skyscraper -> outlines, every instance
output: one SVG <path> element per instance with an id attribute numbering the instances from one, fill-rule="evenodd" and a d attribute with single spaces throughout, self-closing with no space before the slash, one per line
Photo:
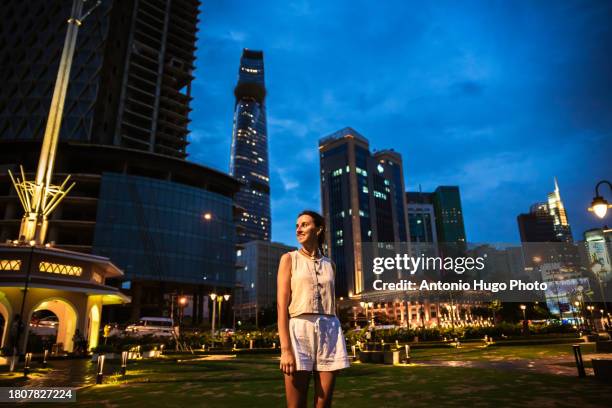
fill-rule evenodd
<path id="1" fill-rule="evenodd" d="M 447 244 L 455 244 L 460 245 L 459 248 L 464 248 L 466 244 L 466 236 L 463 218 L 459 187 L 455 186 L 438 186 L 433 194 L 433 201 L 436 214 L 436 227 L 439 242 Z"/>
<path id="2" fill-rule="evenodd" d="M 186 150 L 195 53 L 196 29 L 199 0 L 149 1 L 126 0 L 122 1 L 104 1 L 85 20 L 79 32 L 60 132 L 61 140 L 126 147 L 181 158 L 188 156 Z M 0 140 L 33 140 L 42 138 L 66 31 L 66 21 L 70 14 L 71 1 L 57 1 L 34 0 L 25 2 L 9 2 L 0 9 L 0 60 L 10 62 L 0 67 Z"/>
<path id="3" fill-rule="evenodd" d="M 554 225 L 555 221 L 553 216 L 549 212 L 548 207 L 546 203 L 538 203 L 531 206 L 530 212 L 527 214 L 520 214 L 517 218 L 520 236 L 522 242 L 554 242 L 558 241 L 555 231 Z"/>
<path id="4" fill-rule="evenodd" d="M 240 191 L 236 196 L 236 204 L 243 209 L 239 221 L 241 227 L 238 232 L 238 242 L 242 243 L 254 240 L 262 240 L 269 241 L 271 236 L 270 196 L 268 150 L 265 97 L 266 93 L 264 78 L 264 69 L 263 52 L 244 49 L 241 58 L 237 85 L 234 91 L 235 101 L 233 129 L 230 164 L 230 174 L 244 183 Z"/>
<path id="5" fill-rule="evenodd" d="M 554 191 L 548 194 L 548 209 L 550 214 L 554 220 L 554 228 L 556 237 L 559 241 L 571 243 L 573 240 L 571 229 L 563 203 L 561 199 L 558 183 L 555 176 L 554 181 L 555 188 Z"/>
<path id="6" fill-rule="evenodd" d="M 391 150 L 370 154 L 368 140 L 349 126 L 319 140 L 321 182 L 321 192 L 323 211 L 328 226 L 326 237 L 329 254 L 336 264 L 336 296 L 351 296 L 360 294 L 369 289 L 364 274 L 362 244 L 370 242 L 400 242 L 400 237 L 407 237 L 407 221 L 406 217 L 401 155 Z"/>
<path id="7" fill-rule="evenodd" d="M 433 203 L 433 193 L 410 192 L 406 192 L 407 210 L 409 224 L 410 240 L 413 245 L 417 243 L 433 244 L 437 244 L 438 240 L 437 236 L 435 211 Z"/>

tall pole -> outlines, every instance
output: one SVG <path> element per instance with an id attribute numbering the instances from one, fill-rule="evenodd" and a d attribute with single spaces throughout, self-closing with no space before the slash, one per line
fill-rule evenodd
<path id="1" fill-rule="evenodd" d="M 218 328 L 220 329 L 222 328 L 221 319 L 222 306 L 223 296 L 219 296 L 218 299 L 219 304 L 218 306 L 219 310 L 218 319 Z"/>
<path id="2" fill-rule="evenodd" d="M 210 297 L 212 301 L 213 312 L 212 316 L 211 335 L 211 341 L 214 346 L 215 328 L 215 321 L 216 299 L 217 295 L 211 293 Z"/>

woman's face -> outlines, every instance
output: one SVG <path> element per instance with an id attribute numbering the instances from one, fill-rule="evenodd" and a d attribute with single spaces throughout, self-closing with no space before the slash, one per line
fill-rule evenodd
<path id="1" fill-rule="evenodd" d="M 310 242 L 317 243 L 317 234 L 320 229 L 315 226 L 314 219 L 309 215 L 302 215 L 297 219 L 296 226 L 296 234 L 297 240 L 302 246 L 305 243 Z"/>

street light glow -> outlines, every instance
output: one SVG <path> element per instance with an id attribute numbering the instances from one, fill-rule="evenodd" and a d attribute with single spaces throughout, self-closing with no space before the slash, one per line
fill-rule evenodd
<path id="1" fill-rule="evenodd" d="M 223 297 L 224 297 L 225 301 L 228 301 L 230 297 L 230 296 L 229 294 L 225 294 Z"/>
<path id="2" fill-rule="evenodd" d="M 209 295 L 212 300 L 214 301 L 216 299 L 217 295 L 214 293 L 212 293 Z"/>
<path id="3" fill-rule="evenodd" d="M 203 215 L 204 220 L 207 220 L 208 221 L 212 219 L 212 214 L 209 212 L 208 212 Z"/>
<path id="4" fill-rule="evenodd" d="M 603 180 L 596 184 L 595 191 L 595 196 L 588 210 L 595 213 L 598 218 L 602 219 L 606 216 L 608 208 L 612 208 L 612 204 L 611 204 L 600 195 L 598 190 L 600 185 L 607 184 L 612 191 L 612 185 L 608 180 Z"/>

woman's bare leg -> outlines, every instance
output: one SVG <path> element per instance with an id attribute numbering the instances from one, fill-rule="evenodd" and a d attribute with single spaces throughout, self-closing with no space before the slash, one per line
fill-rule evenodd
<path id="1" fill-rule="evenodd" d="M 288 408 L 307 408 L 307 399 L 308 389 L 311 372 L 307 371 L 297 371 L 290 375 L 284 374 L 287 405 Z"/>
<path id="2" fill-rule="evenodd" d="M 335 383 L 336 371 L 314 371 L 314 404 L 316 408 L 330 408 L 332 405 L 332 400 Z"/>

